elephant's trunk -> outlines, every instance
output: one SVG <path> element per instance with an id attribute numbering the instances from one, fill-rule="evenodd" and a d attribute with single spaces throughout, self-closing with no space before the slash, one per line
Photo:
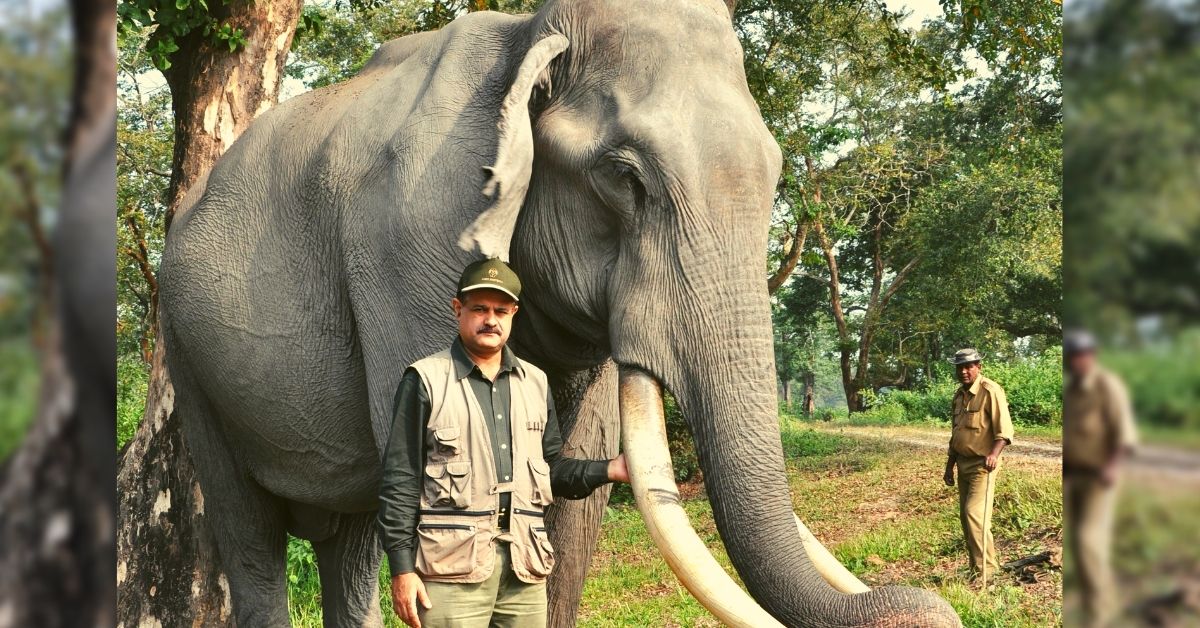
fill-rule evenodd
<path id="1" fill-rule="evenodd" d="M 620 380 L 622 436 L 635 498 L 654 541 L 684 585 L 720 620 L 732 626 L 943 626 L 961 626 L 955 613 L 942 599 L 926 591 L 902 588 L 883 588 L 870 592 L 814 539 L 792 511 L 781 464 L 777 428 L 764 435 L 759 416 L 742 420 L 707 416 L 704 429 L 694 429 L 715 517 L 730 556 L 754 598 L 750 599 L 718 564 L 691 527 L 679 499 L 667 446 L 660 384 L 643 370 L 622 366 Z M 769 444 L 774 439 L 774 453 L 745 451 L 746 443 Z M 723 433 L 722 425 L 755 433 Z"/>

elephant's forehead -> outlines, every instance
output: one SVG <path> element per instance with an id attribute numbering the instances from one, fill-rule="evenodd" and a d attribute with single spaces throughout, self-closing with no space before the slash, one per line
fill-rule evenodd
<path id="1" fill-rule="evenodd" d="M 626 0 L 572 4 L 571 9 L 579 11 L 562 25 L 576 46 L 573 52 L 610 67 L 621 67 L 623 76 L 662 80 L 663 76 L 701 74 L 712 77 L 714 72 L 729 72 L 731 77 L 740 75 L 742 61 L 739 44 L 724 6 L 718 2 L 696 2 L 689 0 L 666 0 L 655 2 L 630 2 Z"/>

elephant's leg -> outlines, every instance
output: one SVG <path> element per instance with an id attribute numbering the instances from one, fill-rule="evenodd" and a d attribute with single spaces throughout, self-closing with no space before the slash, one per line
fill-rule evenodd
<path id="1" fill-rule="evenodd" d="M 554 628 L 574 625 L 590 560 L 598 538 L 600 525 L 612 487 L 606 485 L 584 500 L 557 500 L 546 515 L 552 543 L 557 551 L 557 562 L 548 584 L 548 625 Z M 616 456 L 619 444 L 619 427 L 616 365 L 609 361 L 594 369 L 552 378 L 564 439 L 563 454 L 575 458 L 606 459 Z"/>
<path id="2" fill-rule="evenodd" d="M 204 499 L 203 504 L 221 560 L 220 564 L 227 578 L 236 626 L 289 626 L 286 572 L 286 535 L 282 502 L 259 486 L 242 468 L 218 428 L 215 416 L 202 392 L 180 374 L 172 373 L 176 394 L 174 411 L 180 413 L 185 442 L 192 458 Z"/>
<path id="3" fill-rule="evenodd" d="M 322 591 L 323 621 L 326 627 L 357 628 L 362 626 L 379 627 L 383 626 L 379 602 L 379 569 L 381 553 L 374 525 L 376 515 L 374 511 L 363 513 L 344 513 L 340 515 L 336 532 L 327 539 L 312 543 L 317 559 Z"/>

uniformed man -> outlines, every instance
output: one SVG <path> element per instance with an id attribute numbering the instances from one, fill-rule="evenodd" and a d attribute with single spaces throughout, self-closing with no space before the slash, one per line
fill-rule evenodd
<path id="1" fill-rule="evenodd" d="M 959 350 L 950 361 L 955 365 L 956 377 L 961 384 L 952 401 L 953 424 L 944 476 L 945 485 L 951 486 L 955 484 L 954 471 L 957 466 L 961 523 L 969 553 L 969 566 L 973 577 L 983 574 L 985 586 L 987 576 L 1000 568 L 990 528 L 995 486 L 1002 451 L 1013 439 L 1013 427 L 1004 390 L 995 382 L 981 375 L 983 357 L 974 349 Z"/>
<path id="2" fill-rule="evenodd" d="M 1133 415 L 1126 389 L 1121 380 L 1096 362 L 1096 342 L 1088 332 L 1070 331 L 1064 334 L 1064 352 L 1067 380 L 1064 392 L 1063 420 L 1064 432 L 1063 471 L 1064 509 L 1068 550 L 1075 570 L 1074 577 L 1082 603 L 1084 626 L 1103 626 L 1110 623 L 1117 608 L 1117 596 L 1110 564 L 1112 518 L 1120 464 L 1137 443 Z"/>
<path id="3" fill-rule="evenodd" d="M 589 461 L 561 457 L 561 435 L 545 374 L 506 347 L 522 286 L 516 274 L 505 263 L 491 258 L 470 264 L 459 279 L 457 296 L 450 301 L 460 330 L 451 347 L 408 366 L 396 392 L 392 430 L 385 454 L 377 528 L 390 565 L 394 610 L 410 626 L 469 628 L 495 626 L 538 627 L 546 624 L 546 580 L 556 559 L 546 532 L 543 509 L 556 498 L 581 499 L 608 481 L 629 481 L 623 454 L 612 460 Z"/>

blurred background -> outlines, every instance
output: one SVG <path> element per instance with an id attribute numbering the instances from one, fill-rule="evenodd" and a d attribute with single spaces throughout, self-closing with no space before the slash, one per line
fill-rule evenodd
<path id="1" fill-rule="evenodd" d="M 1118 501 L 1113 560 L 1120 597 L 1128 613 L 1119 621 L 1157 625 L 1197 625 L 1200 621 L 1200 549 L 1195 541 L 1200 527 L 1200 3 L 1193 1 L 1069 0 L 1065 7 L 1064 316 L 1067 326 L 1092 329 L 1100 341 L 1099 361 L 1121 376 L 1129 388 L 1142 444 L 1126 468 L 1125 484 Z M 1076 581 L 1067 569 L 1068 626 Z"/>
<path id="2" fill-rule="evenodd" d="M 60 204 L 64 148 L 62 140 L 67 128 L 70 89 L 71 45 L 67 8 L 63 3 L 4 0 L 0 2 L 0 165 L 0 283 L 0 459 L 7 458 L 25 432 L 36 411 L 38 384 L 38 351 L 46 348 L 53 313 L 48 306 L 53 287 L 51 237 Z"/>

